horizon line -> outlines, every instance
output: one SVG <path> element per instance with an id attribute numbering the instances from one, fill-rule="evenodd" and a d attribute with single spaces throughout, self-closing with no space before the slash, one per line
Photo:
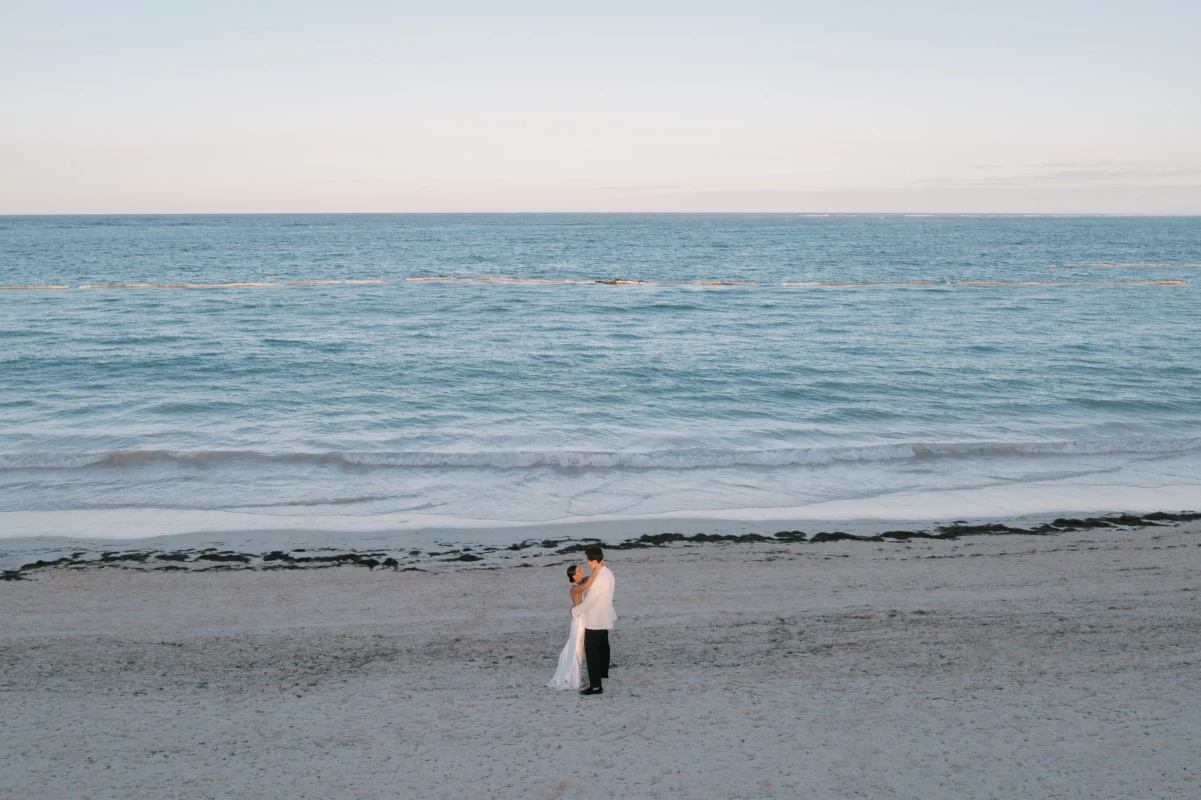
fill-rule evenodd
<path id="1" fill-rule="evenodd" d="M 922 218 L 940 217 L 1057 218 L 1201 218 L 1201 212 L 1183 213 L 1095 212 L 987 212 L 841 211 L 558 211 L 258 211 L 252 212 L 240 211 L 100 212 L 0 213 L 0 219 L 23 218 L 118 217 L 199 217 L 312 216 L 677 216 L 760 216 L 821 218 L 826 217 L 899 217 Z"/>

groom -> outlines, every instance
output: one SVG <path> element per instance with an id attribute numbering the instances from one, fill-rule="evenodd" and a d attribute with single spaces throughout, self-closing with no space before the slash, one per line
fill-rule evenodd
<path id="1" fill-rule="evenodd" d="M 592 584 L 583 602 L 571 609 L 572 617 L 582 617 L 584 626 L 584 645 L 589 681 L 588 688 L 581 690 L 580 695 L 597 695 L 603 693 L 602 679 L 607 678 L 610 659 L 609 632 L 616 618 L 612 603 L 615 586 L 615 580 L 610 570 L 605 566 L 603 552 L 599 546 L 591 546 L 585 550 L 585 557 L 594 577 Z"/>

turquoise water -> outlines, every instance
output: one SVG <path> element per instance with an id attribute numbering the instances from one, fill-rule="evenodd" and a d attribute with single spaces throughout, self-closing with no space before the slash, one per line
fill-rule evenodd
<path id="1" fill-rule="evenodd" d="M 501 522 L 736 509 L 758 510 L 984 488 L 1020 493 L 1032 485 L 1104 485 L 1116 511 L 1137 487 L 1201 486 L 1201 267 L 1061 266 L 1081 263 L 1194 264 L 1201 261 L 1201 219 L 670 215 L 378 216 L 0 217 L 0 284 L 67 284 L 68 291 L 0 291 L 0 512 L 94 509 L 219 509 L 311 518 L 408 513 Z M 530 278 L 755 281 L 757 286 L 725 286 L 408 282 L 409 277 L 479 275 Z M 1052 281 L 1185 280 L 1181 286 L 1102 285 L 786 287 L 784 281 Z M 265 282 L 366 279 L 389 283 L 205 289 L 80 289 L 85 284 Z"/>

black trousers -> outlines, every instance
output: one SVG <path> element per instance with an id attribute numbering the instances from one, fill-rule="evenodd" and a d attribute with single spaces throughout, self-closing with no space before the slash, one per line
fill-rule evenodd
<path id="1" fill-rule="evenodd" d="M 584 647 L 590 688 L 602 688 L 602 679 L 607 678 L 610 661 L 609 630 L 600 629 L 585 629 L 584 638 Z"/>

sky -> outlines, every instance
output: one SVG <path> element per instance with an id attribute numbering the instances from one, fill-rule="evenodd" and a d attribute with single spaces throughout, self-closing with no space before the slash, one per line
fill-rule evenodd
<path id="1" fill-rule="evenodd" d="M 1201 214 L 1201 2 L 970 2 L 623 2 L 302 2 L 37 2 L 0 0 L 0 214 L 107 213 L 636 211 Z"/>

